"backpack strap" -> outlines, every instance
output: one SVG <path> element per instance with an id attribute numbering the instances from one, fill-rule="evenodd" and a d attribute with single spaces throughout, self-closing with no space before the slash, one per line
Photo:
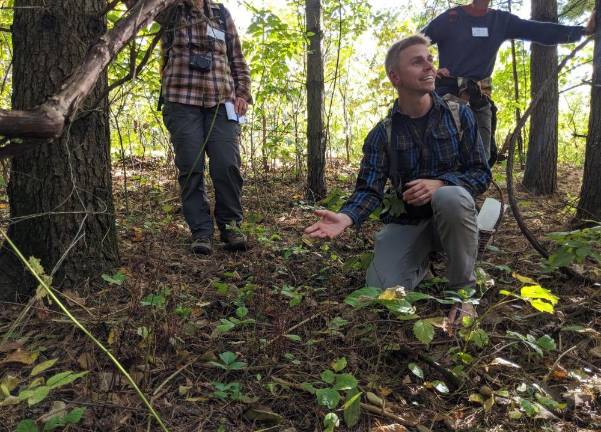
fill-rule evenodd
<path id="1" fill-rule="evenodd" d="M 464 100 L 456 96 L 449 93 L 445 95 L 444 94 L 443 99 L 447 105 L 451 112 L 453 119 L 454 123 L 458 133 L 459 139 L 461 141 L 463 137 L 463 129 L 461 121 L 461 116 L 460 109 L 461 105 L 466 105 Z"/>
<path id="2" fill-rule="evenodd" d="M 385 128 L 386 134 L 385 151 L 389 153 L 390 151 L 391 142 L 392 138 L 392 120 L 390 116 L 387 116 L 382 122 Z"/>
<path id="3" fill-rule="evenodd" d="M 184 4 L 180 4 L 167 11 L 166 26 L 161 28 L 163 35 L 160 46 L 160 72 L 161 78 L 169 59 L 170 51 L 174 43 L 175 35 L 179 21 L 183 13 Z M 161 112 L 164 101 L 163 92 L 163 81 L 161 84 L 157 106 L 157 110 Z"/>
<path id="4" fill-rule="evenodd" d="M 232 55 L 231 51 L 230 42 L 227 29 L 226 12 L 225 6 L 221 3 L 217 4 L 219 5 L 220 17 L 224 27 L 225 40 L 226 48 L 226 52 L 228 60 L 231 64 Z"/>

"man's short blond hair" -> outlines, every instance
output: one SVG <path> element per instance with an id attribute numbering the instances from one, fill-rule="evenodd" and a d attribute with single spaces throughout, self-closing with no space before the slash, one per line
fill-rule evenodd
<path id="1" fill-rule="evenodd" d="M 422 34 L 415 34 L 398 41 L 391 46 L 388 51 L 386 57 L 385 62 L 385 66 L 386 74 L 390 76 L 390 72 L 394 70 L 398 66 L 401 52 L 406 49 L 412 46 L 417 45 L 421 45 L 430 46 L 431 40 L 426 36 Z"/>

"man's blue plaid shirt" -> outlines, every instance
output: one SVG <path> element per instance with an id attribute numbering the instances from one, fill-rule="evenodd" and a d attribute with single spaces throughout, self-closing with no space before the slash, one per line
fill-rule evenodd
<path id="1" fill-rule="evenodd" d="M 391 109 L 392 129 L 391 150 L 398 155 L 398 173 L 390 173 L 390 162 L 385 149 L 387 133 L 383 120 L 367 136 L 363 149 L 363 157 L 354 193 L 340 211 L 348 215 L 356 226 L 361 225 L 375 209 L 381 205 L 387 181 L 396 175 L 405 184 L 416 179 L 440 179 L 447 185 L 464 186 L 474 197 L 486 191 L 491 180 L 491 173 L 477 127 L 475 118 L 469 107 L 461 105 L 459 110 L 462 128 L 462 136 L 461 140 L 453 118 L 453 114 L 445 102 L 433 92 L 433 107 L 430 111 L 423 143 L 417 138 L 407 117 L 400 112 L 396 101 Z M 402 218 L 397 223 L 412 223 Z"/>

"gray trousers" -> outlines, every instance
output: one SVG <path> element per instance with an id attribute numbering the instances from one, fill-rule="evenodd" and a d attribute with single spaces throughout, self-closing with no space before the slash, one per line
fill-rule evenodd
<path id="1" fill-rule="evenodd" d="M 163 120 L 170 134 L 175 154 L 175 163 L 178 169 L 182 203 L 184 217 L 193 235 L 212 236 L 214 227 L 204 183 L 205 153 L 209 158 L 209 171 L 215 191 L 215 205 L 214 214 L 219 229 L 224 230 L 227 224 L 239 224 L 242 220 L 241 193 L 243 181 L 240 171 L 241 160 L 239 149 L 239 126 L 237 122 L 228 120 L 224 106 L 207 108 L 170 102 L 166 102 L 163 108 Z"/>
<path id="2" fill-rule="evenodd" d="M 492 108 L 489 102 L 481 108 L 476 109 L 472 108 L 476 118 L 479 133 L 482 139 L 487 160 L 490 160 L 491 153 L 492 131 Z"/>
<path id="3" fill-rule="evenodd" d="M 476 280 L 474 268 L 477 256 L 478 240 L 477 215 L 473 198 L 462 186 L 443 186 L 435 192 L 432 199 L 433 217 L 416 225 L 388 224 L 376 234 L 374 258 L 367 272 L 367 286 L 385 289 L 401 285 L 408 290 L 413 290 L 423 279 L 429 269 L 429 254 L 434 251 L 444 251 L 448 257 L 448 271 L 449 289 L 457 289 L 467 286 L 473 286 Z"/>

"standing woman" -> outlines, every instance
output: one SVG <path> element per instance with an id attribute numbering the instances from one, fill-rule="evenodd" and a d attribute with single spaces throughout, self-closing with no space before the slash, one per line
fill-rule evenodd
<path id="1" fill-rule="evenodd" d="M 159 105 L 163 104 L 163 120 L 170 134 L 175 153 L 175 162 L 178 169 L 183 213 L 191 232 L 191 251 L 197 254 L 211 254 L 214 225 L 204 184 L 205 154 L 209 157 L 209 171 L 215 191 L 214 215 L 220 232 L 220 237 L 228 250 L 247 250 L 247 239 L 237 228 L 242 220 L 241 192 L 243 181 L 240 171 L 241 160 L 239 151 L 240 117 L 244 116 L 252 99 L 251 94 L 250 71 L 242 53 L 240 42 L 235 25 L 229 12 L 225 7 L 210 0 L 184 0 L 167 9 L 156 18 L 163 30 L 162 46 L 163 60 L 161 79 L 161 95 Z M 136 0 L 127 0 L 126 4 L 131 8 Z"/>

